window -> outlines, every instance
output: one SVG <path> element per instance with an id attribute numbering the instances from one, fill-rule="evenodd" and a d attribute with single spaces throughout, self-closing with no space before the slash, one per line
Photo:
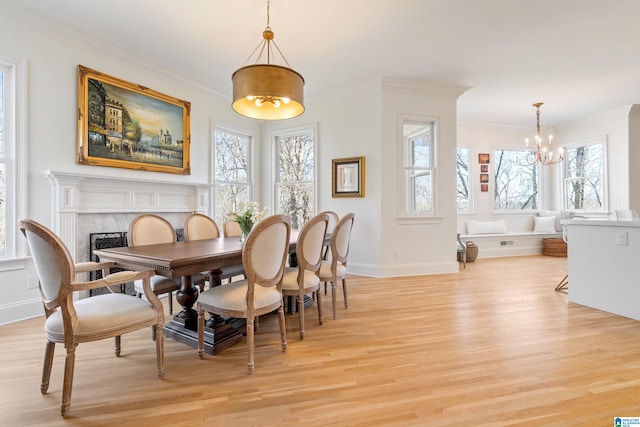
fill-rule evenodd
<path id="1" fill-rule="evenodd" d="M 537 164 L 529 165 L 521 164 L 520 159 L 526 158 L 525 150 L 507 150 L 499 149 L 494 151 L 493 161 L 494 169 L 494 186 L 495 190 L 494 205 L 494 209 L 499 211 L 510 210 L 535 210 L 539 208 L 539 170 Z"/>
<path id="2" fill-rule="evenodd" d="M 468 212 L 472 210 L 470 194 L 471 196 L 470 187 L 469 172 L 470 148 L 457 148 L 456 159 L 456 177 L 457 195 L 456 199 L 458 212 Z"/>
<path id="3" fill-rule="evenodd" d="M 215 207 L 215 219 L 220 227 L 226 220 L 226 216 L 229 212 L 236 211 L 243 204 L 251 200 L 251 187 L 250 158 L 252 137 L 224 129 L 216 128 L 214 133 L 215 137 L 214 155 Z"/>
<path id="4" fill-rule="evenodd" d="M 292 229 L 300 229 L 313 216 L 315 209 L 315 144 L 315 129 L 308 129 L 275 136 L 276 162 L 276 202 L 277 212 L 290 216 Z"/>
<path id="5" fill-rule="evenodd" d="M 21 137 L 23 133 L 21 116 L 24 106 L 24 62 L 0 53 L 0 259 L 10 259 L 25 255 L 26 250 L 23 239 L 19 239 L 16 221 L 24 215 L 23 187 L 25 182 L 24 171 L 20 161 L 24 150 Z"/>
<path id="6" fill-rule="evenodd" d="M 404 202 L 404 214 L 410 216 L 433 216 L 435 211 L 434 201 L 435 175 L 436 122 L 432 120 L 404 120 L 402 128 L 403 138 Z"/>
<path id="7" fill-rule="evenodd" d="M 603 211 L 605 209 L 604 202 L 604 175 L 605 164 L 604 153 L 604 139 L 597 139 L 565 147 L 564 174 L 564 209 L 571 210 Z"/>

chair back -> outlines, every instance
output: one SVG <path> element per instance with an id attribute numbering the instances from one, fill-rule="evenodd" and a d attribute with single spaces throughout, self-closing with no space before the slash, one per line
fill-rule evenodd
<path id="1" fill-rule="evenodd" d="M 265 287 L 276 286 L 281 287 L 290 240 L 291 225 L 288 216 L 277 214 L 266 218 L 256 224 L 249 235 L 243 249 L 242 259 L 248 283 L 248 291 L 247 296 L 249 300 L 249 294 L 253 295 L 254 283 Z M 248 306 L 253 306 L 253 301 L 247 301 Z"/>
<path id="2" fill-rule="evenodd" d="M 21 232 L 25 235 L 39 279 L 41 295 L 47 318 L 56 308 L 61 307 L 66 329 L 68 328 L 67 321 L 70 319 L 68 315 L 75 316 L 75 311 L 73 307 L 70 289 L 71 279 L 75 276 L 74 263 L 66 246 L 59 237 L 46 227 L 33 220 L 18 220 Z"/>
<path id="3" fill-rule="evenodd" d="M 173 226 L 165 219 L 159 216 L 152 214 L 142 214 L 133 219 L 129 228 L 128 240 L 129 246 L 137 246 L 155 244 L 176 242 L 177 238 Z"/>
<path id="4" fill-rule="evenodd" d="M 329 221 L 329 214 L 326 212 L 322 212 L 309 220 L 303 227 L 299 234 L 296 247 L 296 252 L 299 268 L 299 278 L 304 275 L 305 270 L 316 272 L 319 270 L 322 262 L 324 242 Z"/>
<path id="5" fill-rule="evenodd" d="M 242 232 L 242 231 L 238 222 L 234 221 L 228 221 L 223 225 L 224 231 L 225 238 L 226 237 L 228 237 L 241 236 Z"/>
<path id="6" fill-rule="evenodd" d="M 197 213 L 193 213 L 186 217 L 184 224 L 184 236 L 185 240 L 198 240 L 211 239 L 220 237 L 220 232 L 215 220 L 205 215 Z"/>
<path id="7" fill-rule="evenodd" d="M 331 254 L 332 260 L 335 264 L 336 261 L 346 265 L 349 250 L 350 236 L 354 221 L 355 213 L 348 213 L 339 221 L 334 230 L 331 237 Z"/>
<path id="8" fill-rule="evenodd" d="M 337 213 L 332 211 L 323 211 L 325 212 L 321 212 L 321 214 L 327 214 L 329 219 L 326 233 L 332 233 L 340 219 Z"/>

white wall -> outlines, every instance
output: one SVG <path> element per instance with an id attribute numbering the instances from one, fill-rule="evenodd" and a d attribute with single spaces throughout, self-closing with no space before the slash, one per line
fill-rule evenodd
<path id="1" fill-rule="evenodd" d="M 569 143 L 597 137 L 605 137 L 607 142 L 608 187 L 607 208 L 610 213 L 617 209 L 630 209 L 630 201 L 631 187 L 634 187 L 636 195 L 639 190 L 640 183 L 630 179 L 631 170 L 637 169 L 638 156 L 640 154 L 635 146 L 637 142 L 633 145 L 635 156 L 630 156 L 630 134 L 629 130 L 630 122 L 630 112 L 633 106 L 625 106 L 612 111 L 604 112 L 602 114 L 559 126 L 558 138 Z M 640 199 L 638 199 L 634 208 L 640 210 Z"/>
<path id="2" fill-rule="evenodd" d="M 605 137 L 607 142 L 608 186 L 609 191 L 606 197 L 607 212 L 612 212 L 616 209 L 633 209 L 640 210 L 640 171 L 633 167 L 640 157 L 640 111 L 638 107 L 626 106 L 574 122 L 561 124 L 551 129 L 542 129 L 541 134 L 553 133 L 554 137 L 554 144 L 566 144 L 601 137 Z M 493 213 L 493 183 L 490 183 L 489 192 L 481 193 L 478 180 L 479 168 L 477 161 L 477 153 L 493 153 L 494 148 L 501 147 L 523 148 L 525 137 L 531 139 L 535 128 L 517 127 L 499 124 L 460 122 L 458 126 L 458 146 L 472 148 L 470 174 L 474 188 L 474 209 L 471 213 L 458 214 L 458 233 L 466 233 L 465 220 L 470 219 L 488 220 L 493 219 L 505 219 L 510 229 L 532 229 L 531 214 L 507 213 Z M 562 164 L 543 168 L 542 183 L 545 197 L 541 202 L 541 210 L 560 210 L 562 205 L 562 187 L 559 180 Z"/>
<path id="3" fill-rule="evenodd" d="M 46 170 L 57 170 L 72 173 L 102 175 L 106 177 L 121 177 L 137 179 L 197 183 L 210 183 L 211 152 L 210 151 L 212 118 L 246 129 L 259 129 L 257 122 L 241 117 L 231 110 L 229 99 L 188 81 L 183 77 L 164 68 L 69 31 L 0 1 L 0 50 L 27 61 L 26 136 L 27 216 L 52 227 L 51 197 L 49 183 L 40 173 Z M 77 68 L 80 64 L 127 81 L 140 84 L 165 94 L 191 102 L 191 176 L 82 165 L 76 164 Z M 27 277 L 36 273 L 30 264 L 28 268 L 0 272 L 0 285 L 3 297 L 0 301 L 0 324 L 40 314 L 42 310 L 38 289 L 27 289 Z"/>
<path id="4" fill-rule="evenodd" d="M 381 183 L 382 189 L 380 203 L 382 214 L 381 221 L 382 231 L 381 259 L 378 275 L 383 277 L 442 273 L 458 271 L 458 265 L 455 259 L 456 247 L 456 185 L 455 181 L 456 149 L 456 99 L 468 88 L 459 86 L 432 85 L 422 82 L 412 82 L 384 79 L 382 90 L 382 108 Z M 403 186 L 402 153 L 402 116 L 413 116 L 436 119 L 438 124 L 438 142 L 436 154 L 436 217 L 429 220 L 409 220 L 401 217 L 401 195 Z"/>
<path id="5" fill-rule="evenodd" d="M 341 216 L 349 212 L 355 213 L 355 218 L 349 255 L 348 268 L 350 273 L 377 276 L 380 259 L 380 248 L 382 244 L 381 227 L 381 158 L 380 154 L 381 128 L 380 120 L 381 96 L 379 82 L 369 82 L 357 87 L 346 88 L 315 99 L 307 100 L 305 113 L 298 118 L 280 122 L 268 122 L 264 123 L 263 138 L 266 146 L 272 135 L 273 131 L 309 125 L 317 125 L 318 162 L 317 167 L 318 211 L 331 210 L 336 212 Z M 331 190 L 332 170 L 332 159 L 365 156 L 365 198 L 333 198 Z M 265 179 L 262 191 L 273 196 L 273 187 L 270 180 Z"/>

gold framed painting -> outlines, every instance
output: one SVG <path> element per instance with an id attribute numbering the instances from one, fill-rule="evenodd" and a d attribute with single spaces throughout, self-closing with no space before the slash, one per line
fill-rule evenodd
<path id="1" fill-rule="evenodd" d="M 365 197 L 365 167 L 364 156 L 360 157 L 355 157 L 332 159 L 332 197 Z"/>
<path id="2" fill-rule="evenodd" d="M 77 161 L 81 164 L 122 168 L 190 175 L 190 102 L 159 93 L 146 87 L 128 82 L 79 65 L 78 70 L 78 88 Z"/>

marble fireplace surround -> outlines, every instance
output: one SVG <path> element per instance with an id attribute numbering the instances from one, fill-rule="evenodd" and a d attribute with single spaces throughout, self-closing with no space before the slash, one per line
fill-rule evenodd
<path id="1" fill-rule="evenodd" d="M 94 233 L 128 231 L 131 220 L 140 213 L 154 213 L 166 218 L 176 228 L 182 228 L 184 219 L 189 214 L 195 212 L 208 214 L 213 188 L 211 184 L 185 183 L 127 178 L 106 177 L 95 175 L 70 173 L 53 171 L 45 171 L 41 174 L 49 180 L 51 191 L 51 201 L 52 229 L 65 243 L 76 262 L 86 261 L 89 257 L 89 234 Z"/>

